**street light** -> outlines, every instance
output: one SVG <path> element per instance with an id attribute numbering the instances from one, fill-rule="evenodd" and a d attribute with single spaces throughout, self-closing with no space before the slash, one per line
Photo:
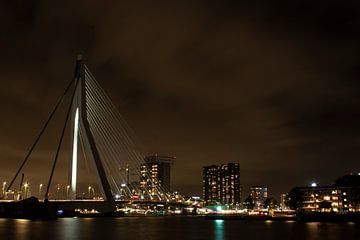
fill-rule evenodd
<path id="1" fill-rule="evenodd" d="M 29 184 L 26 182 L 24 185 L 24 199 L 27 198 L 27 192 Z"/>
<path id="2" fill-rule="evenodd" d="M 6 180 L 5 182 L 4 180 L 2 188 L 3 196 L 5 196 L 5 187 L 7 183 L 6 184 Z"/>
<path id="3" fill-rule="evenodd" d="M 42 192 L 43 184 L 39 184 L 39 199 L 42 195 Z"/>
<path id="4" fill-rule="evenodd" d="M 92 187 L 90 185 L 88 188 L 88 195 L 90 199 L 91 197 L 91 191 Z"/>
<path id="5" fill-rule="evenodd" d="M 66 192 L 66 196 L 68 200 L 69 198 L 69 193 L 70 185 L 67 185 Z"/>

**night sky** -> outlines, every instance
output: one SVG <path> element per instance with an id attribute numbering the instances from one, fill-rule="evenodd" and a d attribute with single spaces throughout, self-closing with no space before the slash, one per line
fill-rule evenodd
<path id="1" fill-rule="evenodd" d="M 141 1 L 44 1 L 13 0 L 0 2 L 0 110 L 0 181 L 9 180 L 22 160 L 42 125 L 73 75 L 76 55 L 82 53 L 87 64 L 133 130 L 144 147 L 144 155 L 157 153 L 177 157 L 172 173 L 173 189 L 189 194 L 201 194 L 202 166 L 237 161 L 241 166 L 241 185 L 246 193 L 249 185 L 266 185 L 275 197 L 297 185 L 307 185 L 312 179 L 322 184 L 331 184 L 335 178 L 346 173 L 359 171 L 360 143 L 360 1 L 260 0 L 238 1 Z M 33 164 L 49 165 L 49 151 L 54 151 L 49 144 L 44 144 Z"/>

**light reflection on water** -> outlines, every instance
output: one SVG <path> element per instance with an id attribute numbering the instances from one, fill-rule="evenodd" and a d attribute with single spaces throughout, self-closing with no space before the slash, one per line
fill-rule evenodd
<path id="1" fill-rule="evenodd" d="M 23 239 L 23 237 L 29 235 L 30 221 L 31 220 L 20 219 L 16 219 L 18 220 L 13 220 L 16 224 L 16 231 L 14 232 L 15 234 L 15 239 Z"/>
<path id="2" fill-rule="evenodd" d="M 62 223 L 61 222 L 61 227 L 58 228 L 58 236 L 61 236 L 61 239 L 79 239 L 81 236 L 79 223 L 80 219 L 76 218 L 64 218 L 66 219 L 61 219 Z M 86 219 L 83 219 L 83 221 L 86 221 Z"/>
<path id="3" fill-rule="evenodd" d="M 178 240 L 188 239 L 205 240 L 218 240 L 249 239 L 253 240 L 262 239 L 272 239 L 315 240 L 360 239 L 359 223 L 342 223 L 338 224 L 330 223 L 302 223 L 291 221 L 282 222 L 274 221 L 251 221 L 205 220 L 201 217 L 132 217 L 130 218 L 74 218 L 60 219 L 56 221 L 39 221 L 17 220 L 4 219 L 0 220 L 0 239 L 18 240 L 29 239 L 47 239 L 51 240 L 64 239 L 68 240 L 77 239 L 98 239 L 102 240 L 115 239 L 142 239 L 147 240 L 155 239 Z"/>
<path id="4" fill-rule="evenodd" d="M 224 225 L 224 220 L 220 219 L 216 219 L 218 220 L 215 220 L 215 236 L 216 240 L 224 240 L 224 228 L 223 223 Z"/>

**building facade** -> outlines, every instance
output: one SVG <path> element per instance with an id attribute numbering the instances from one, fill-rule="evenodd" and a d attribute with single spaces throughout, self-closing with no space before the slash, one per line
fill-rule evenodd
<path id="1" fill-rule="evenodd" d="M 220 167 L 220 173 L 221 185 L 220 183 L 221 195 L 220 193 L 221 203 L 224 204 L 233 205 L 240 204 L 240 167 L 238 163 L 227 163 L 229 164 L 225 164 Z"/>
<path id="2" fill-rule="evenodd" d="M 255 210 L 260 210 L 264 208 L 264 203 L 268 196 L 268 191 L 267 187 L 259 186 L 252 186 L 250 189 L 250 195 L 253 201 Z"/>
<path id="3" fill-rule="evenodd" d="M 203 167 L 203 198 L 207 204 L 225 204 L 234 206 L 235 205 L 240 204 L 240 167 L 238 163 L 230 163 L 219 166 L 215 165 L 207 166 Z"/>
<path id="4" fill-rule="evenodd" d="M 220 184 L 220 180 L 219 167 L 215 165 L 210 165 L 212 166 L 207 166 L 203 167 L 203 195 L 204 201 L 208 204 L 215 204 L 220 203 L 220 195 L 221 191 Z"/>
<path id="5" fill-rule="evenodd" d="M 336 180 L 334 186 L 316 186 L 316 185 L 309 187 L 298 187 L 294 188 L 289 192 L 290 206 L 293 210 L 297 210 L 299 212 L 330 212 L 337 213 L 360 212 L 360 174 L 348 174 Z"/>
<path id="6" fill-rule="evenodd" d="M 147 195 L 152 197 L 156 196 L 158 197 L 162 194 L 170 192 L 171 188 L 171 165 L 174 163 L 175 159 L 174 157 L 161 156 L 156 155 L 150 156 L 145 157 L 145 164 L 140 165 L 140 191 L 143 196 L 147 196 Z"/>
<path id="7" fill-rule="evenodd" d="M 302 212 L 354 212 L 360 210 L 358 204 L 351 200 L 353 191 L 350 187 L 319 186 L 321 187 L 300 187 L 296 189 L 301 197 L 295 210 Z M 292 197 L 292 195 L 289 196 Z"/>
<path id="8" fill-rule="evenodd" d="M 288 194 L 286 193 L 281 193 L 280 196 L 280 208 L 282 211 L 289 210 L 288 203 L 287 204 L 288 198 Z"/>

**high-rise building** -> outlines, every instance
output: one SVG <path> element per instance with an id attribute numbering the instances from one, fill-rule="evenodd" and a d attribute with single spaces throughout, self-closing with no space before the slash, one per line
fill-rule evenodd
<path id="1" fill-rule="evenodd" d="M 265 201 L 268 196 L 268 191 L 267 187 L 257 186 L 252 186 L 250 189 L 250 196 L 252 197 L 254 205 L 254 209 L 259 210 L 263 209 Z"/>
<path id="2" fill-rule="evenodd" d="M 288 196 L 288 194 L 284 193 L 283 192 L 280 196 L 280 209 L 283 210 L 288 210 L 287 202 Z"/>
<path id="3" fill-rule="evenodd" d="M 225 164 L 220 167 L 221 191 L 221 201 L 223 204 L 227 204 L 232 205 L 240 204 L 240 167 L 238 163 L 227 163 L 229 164 Z"/>
<path id="4" fill-rule="evenodd" d="M 143 195 L 147 194 L 153 196 L 157 196 L 162 193 L 170 192 L 171 186 L 170 187 L 171 175 L 171 164 L 174 164 L 174 157 L 161 156 L 155 155 L 153 156 L 149 156 L 145 158 L 145 164 L 140 166 L 140 188 Z"/>
<path id="5" fill-rule="evenodd" d="M 220 180 L 219 167 L 215 165 L 210 165 L 212 166 L 207 166 L 203 167 L 203 197 L 207 204 L 215 204 L 220 202 L 220 195 L 221 191 L 220 186 Z"/>
<path id="6" fill-rule="evenodd" d="M 215 165 L 207 166 L 203 167 L 203 197 L 207 204 L 218 204 L 216 203 L 224 204 L 235 205 L 240 203 L 240 168 L 238 163 L 227 163 L 229 164 L 224 164 L 219 167 Z"/>

